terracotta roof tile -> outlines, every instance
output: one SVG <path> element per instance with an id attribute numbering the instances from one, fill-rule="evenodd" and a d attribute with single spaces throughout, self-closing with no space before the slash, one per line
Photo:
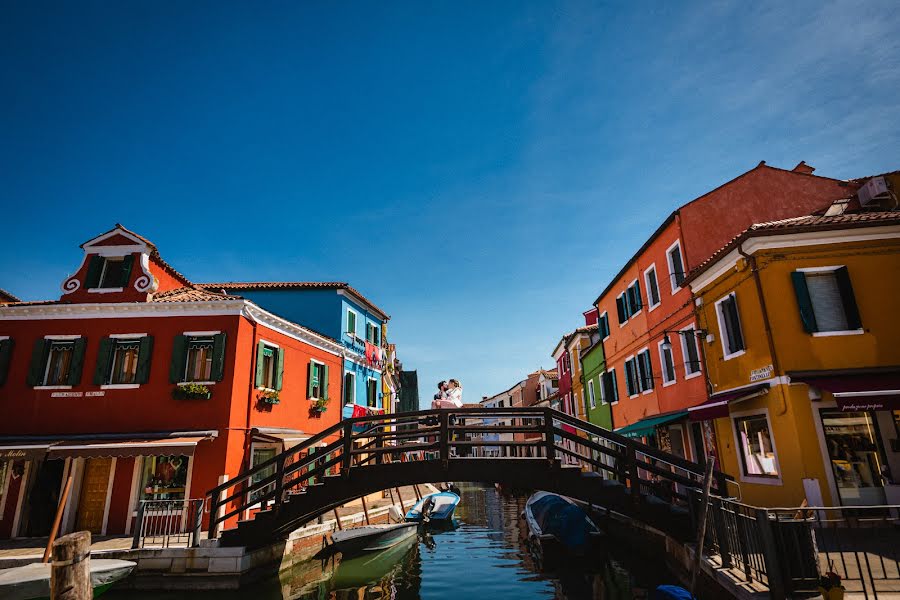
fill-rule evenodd
<path id="1" fill-rule="evenodd" d="M 1 288 L 0 289 L 0 303 L 21 302 L 19 298 L 12 294 Z"/>
<path id="2" fill-rule="evenodd" d="M 883 212 L 860 212 L 829 216 L 815 215 L 810 215 L 754 224 L 735 237 L 689 273 L 685 279 L 685 283 L 689 283 L 722 257 L 748 238 L 771 234 L 777 235 L 781 233 L 798 233 L 849 228 L 855 228 L 879 225 L 900 225 L 900 211 L 887 211 Z"/>
<path id="3" fill-rule="evenodd" d="M 184 302 L 207 301 L 234 300 L 238 300 L 242 299 L 240 296 L 220 294 L 196 287 L 183 287 L 158 294 L 152 298 L 152 302 Z"/>
<path id="4" fill-rule="evenodd" d="M 203 283 L 195 284 L 199 287 L 210 290 L 241 291 L 249 291 L 278 289 L 282 290 L 305 289 L 341 289 L 346 290 L 368 305 L 387 320 L 391 318 L 376 305 L 357 290 L 345 282 L 318 282 L 308 281 L 274 282 L 269 282 L 225 282 Z"/>

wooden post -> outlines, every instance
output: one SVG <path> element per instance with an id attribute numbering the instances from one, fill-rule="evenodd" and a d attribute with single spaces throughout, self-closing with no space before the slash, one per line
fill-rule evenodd
<path id="1" fill-rule="evenodd" d="M 143 534 L 143 523 L 146 506 L 146 501 L 139 501 L 136 518 L 132 525 L 134 529 L 133 534 L 132 549 L 138 549 L 141 545 L 141 538 Z"/>
<path id="2" fill-rule="evenodd" d="M 696 584 L 699 573 L 703 552 L 706 529 L 709 498 L 712 482 L 715 463 L 715 457 L 711 456 L 706 466 L 703 484 L 703 491 L 702 502 L 699 515 L 699 526 L 698 539 L 693 563 L 690 592 L 692 598 L 696 598 Z"/>
<path id="3" fill-rule="evenodd" d="M 338 530 L 343 530 L 342 523 L 336 507 L 333 511 L 333 513 L 336 523 Z"/>
<path id="4" fill-rule="evenodd" d="M 345 477 L 349 476 L 352 462 L 352 444 L 353 440 L 352 435 L 352 421 L 345 421 L 343 425 L 343 441 L 342 472 L 341 474 Z"/>
<path id="5" fill-rule="evenodd" d="M 81 531 L 64 536 L 53 542 L 52 547 L 51 584 L 50 600 L 90 600 L 93 596 L 90 574 L 90 554 L 91 536 L 89 531 Z"/>
<path id="6" fill-rule="evenodd" d="M 544 440 L 546 456 L 547 460 L 551 462 L 551 465 L 555 463 L 555 442 L 552 409 L 547 408 L 544 412 Z"/>
<path id="7" fill-rule="evenodd" d="M 64 487 L 62 495 L 59 502 L 56 514 L 50 533 L 48 542 L 42 559 L 42 563 L 48 562 L 51 552 L 51 548 L 59 528 L 64 509 L 66 505 L 73 479 L 73 475 L 69 474 Z"/>
<path id="8" fill-rule="evenodd" d="M 276 470 L 275 493 L 274 497 L 275 503 L 274 507 L 276 513 L 280 511 L 281 506 L 283 502 L 284 492 L 284 485 L 285 477 L 284 472 L 285 468 L 286 456 L 285 452 L 278 455 L 276 462 Z"/>
<path id="9" fill-rule="evenodd" d="M 367 525 L 371 523 L 367 507 L 366 499 L 365 496 L 361 496 L 361 498 L 362 506 L 366 522 Z"/>
<path id="10" fill-rule="evenodd" d="M 207 539 L 214 539 L 218 537 L 219 524 L 217 521 L 218 517 L 221 491 L 214 491 L 211 497 L 210 507 L 209 525 Z"/>
<path id="11" fill-rule="evenodd" d="M 399 487 L 395 488 L 397 495 L 398 499 L 402 510 L 404 514 L 407 512 L 401 495 Z"/>
<path id="12" fill-rule="evenodd" d="M 634 445 L 629 444 L 625 450 L 626 456 L 626 466 L 628 474 L 630 486 L 631 486 L 630 493 L 633 502 L 637 505 L 640 501 L 641 487 L 639 470 L 638 468 L 637 453 Z"/>
<path id="13" fill-rule="evenodd" d="M 418 484 L 414 484 L 414 490 L 417 501 L 417 502 L 422 499 L 421 493 L 418 487 Z"/>
<path id="14" fill-rule="evenodd" d="M 781 572 L 781 564 L 783 557 L 779 555 L 778 548 L 775 538 L 773 529 L 768 510 L 764 509 L 756 509 L 756 523 L 761 543 L 770 597 L 774 600 L 781 600 L 787 597 L 787 588 Z"/>
<path id="15" fill-rule="evenodd" d="M 190 546 L 193 547 L 199 547 L 200 545 L 202 522 L 202 516 L 204 503 L 203 499 L 192 500 L 193 510 L 192 518 L 193 518 Z"/>
<path id="16" fill-rule="evenodd" d="M 443 462 L 444 468 L 447 468 L 450 456 L 449 423 L 449 416 L 446 411 L 442 411 L 440 415 L 439 446 L 440 458 Z"/>

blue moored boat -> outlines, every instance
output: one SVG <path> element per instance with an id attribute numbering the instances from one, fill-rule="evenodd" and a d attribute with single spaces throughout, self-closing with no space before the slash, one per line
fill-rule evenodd
<path id="1" fill-rule="evenodd" d="M 544 491 L 533 494 L 527 501 L 524 514 L 530 533 L 530 538 L 542 561 L 545 565 L 564 555 L 571 557 L 584 557 L 596 550 L 603 534 L 582 508 L 566 497 Z"/>
<path id="2" fill-rule="evenodd" d="M 407 513 L 405 517 L 406 521 L 415 522 L 439 522 L 448 521 L 452 519 L 454 511 L 460 500 L 460 496 L 452 492 L 438 492 L 424 497 L 413 506 Z"/>

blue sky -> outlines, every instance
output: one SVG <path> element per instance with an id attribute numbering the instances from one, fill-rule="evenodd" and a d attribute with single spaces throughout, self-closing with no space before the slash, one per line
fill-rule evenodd
<path id="1" fill-rule="evenodd" d="M 503 390 L 543 364 L 562 334 L 576 326 L 598 292 L 672 209 L 763 161 L 788 169 L 803 159 L 829 177 L 854 177 L 898 168 L 900 140 L 900 13 L 893 2 L 629 3 L 516 1 L 467 3 L 133 2 L 7 3 L 0 25 L 0 195 L 3 205 L 0 286 L 26 299 L 58 298 L 60 282 L 80 263 L 78 244 L 120 222 L 152 239 L 168 261 L 194 280 L 348 280 L 393 316 L 389 331 L 407 368 L 418 369 L 422 396 L 429 398 L 434 380 L 458 377 L 470 402 Z"/>

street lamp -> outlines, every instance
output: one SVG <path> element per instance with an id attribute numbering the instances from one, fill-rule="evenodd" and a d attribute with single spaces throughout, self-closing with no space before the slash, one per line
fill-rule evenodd
<path id="1" fill-rule="evenodd" d="M 688 332 L 692 333 L 696 336 L 697 335 L 702 335 L 706 334 L 706 331 L 702 329 L 691 329 L 687 330 L 682 330 L 678 331 L 672 330 L 664 330 L 664 338 L 662 344 L 662 349 L 665 351 L 672 351 L 672 344 L 669 338 L 669 333 L 675 333 L 681 335 Z"/>

